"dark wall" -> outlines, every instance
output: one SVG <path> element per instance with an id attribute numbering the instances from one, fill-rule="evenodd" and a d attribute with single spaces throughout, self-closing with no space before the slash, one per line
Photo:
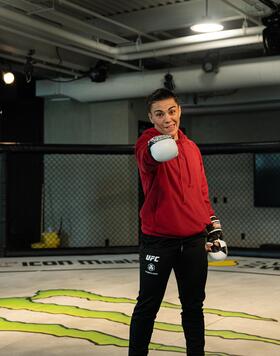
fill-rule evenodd
<path id="1" fill-rule="evenodd" d="M 7 85 L 0 79 L 0 141 L 4 141 L 26 143 L 43 143 L 44 132 L 43 121 L 44 110 L 43 99 L 35 97 L 35 81 L 33 80 L 29 83 L 27 83 L 24 74 L 16 74 L 16 78 L 14 84 Z"/>
<path id="2" fill-rule="evenodd" d="M 43 160 L 42 156 L 38 154 L 22 153 L 6 153 L 6 195 L 5 217 L 6 223 L 5 244 L 8 249 L 29 248 L 31 243 L 40 239 L 41 222 L 41 192 L 43 180 Z M 35 82 L 26 83 L 25 76 L 18 74 L 14 85 L 6 85 L 0 81 L 0 141 L 7 142 L 42 144 L 44 136 L 44 103 L 42 99 L 35 97 Z"/>
<path id="3" fill-rule="evenodd" d="M 41 98 L 16 98 L 12 100 L 3 100 L 1 96 L 0 103 L 0 110 L 1 114 L 0 125 L 0 140 L 3 142 L 34 143 L 43 143 L 43 102 Z"/>

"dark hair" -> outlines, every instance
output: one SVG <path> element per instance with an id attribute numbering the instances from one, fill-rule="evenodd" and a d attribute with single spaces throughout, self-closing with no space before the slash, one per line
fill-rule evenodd
<path id="1" fill-rule="evenodd" d="M 176 95 L 171 91 L 165 88 L 160 88 L 156 90 L 151 94 L 147 97 L 146 101 L 148 112 L 150 112 L 152 104 L 155 102 L 171 98 L 173 98 L 178 105 L 179 105 L 179 101 Z"/>

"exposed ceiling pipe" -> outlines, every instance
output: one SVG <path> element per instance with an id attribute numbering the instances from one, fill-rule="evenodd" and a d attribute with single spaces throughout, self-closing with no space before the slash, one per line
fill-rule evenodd
<path id="1" fill-rule="evenodd" d="M 211 50 L 215 49 L 232 47 L 248 45 L 253 45 L 263 43 L 262 35 L 254 35 L 252 36 L 248 36 L 210 42 L 200 43 L 195 44 L 176 47 L 172 49 L 163 49 L 152 51 L 144 52 L 133 54 L 123 55 L 119 55 L 118 58 L 125 61 L 155 57 L 158 57 L 170 55 L 175 55 L 185 53 L 195 53 L 195 52 Z"/>
<path id="2" fill-rule="evenodd" d="M 149 35 L 131 27 L 123 24 L 123 23 L 118 22 L 108 17 L 103 16 L 91 10 L 85 8 L 76 4 L 70 2 L 66 0 L 58 0 L 59 3 L 67 6 L 75 10 L 77 10 L 97 18 L 102 19 L 102 20 L 113 24 L 117 26 L 125 29 L 138 35 L 151 40 L 157 40 L 157 38 L 153 36 Z"/>
<path id="3" fill-rule="evenodd" d="M 254 18 L 250 16 L 245 12 L 235 5 L 233 5 L 230 1 L 226 0 L 221 0 L 221 1 L 229 6 L 235 10 L 249 20 L 253 23 L 257 25 L 261 25 L 261 21 L 257 20 Z"/>
<path id="4" fill-rule="evenodd" d="M 67 61 L 63 61 L 58 66 L 58 62 L 57 59 L 55 59 L 34 53 L 32 56 L 32 61 L 33 59 L 34 63 L 37 61 L 43 63 L 48 63 L 48 64 L 57 66 L 59 72 L 59 68 L 63 69 L 63 68 L 75 71 L 75 73 L 82 73 L 88 71 L 88 67 L 82 66 L 78 64 L 70 63 Z M 17 48 L 12 48 L 9 46 L 4 45 L 0 44 L 0 50 L 8 54 L 9 54 L 25 58 L 25 62 L 28 55 L 28 52 Z"/>
<path id="5" fill-rule="evenodd" d="M 113 56 L 117 54 L 117 52 L 115 48 L 98 42 L 88 38 L 76 34 L 40 21 L 28 16 L 19 13 L 14 11 L 9 10 L 6 8 L 1 8 L 0 17 L 10 21 L 13 24 L 17 23 L 24 26 L 28 26 L 32 28 L 37 30 L 42 31 L 58 38 L 62 38 L 70 43 L 74 43 L 78 45 L 78 46 L 90 48 L 91 50 L 95 50 L 100 51 L 109 55 Z"/>
<path id="6" fill-rule="evenodd" d="M 104 55 L 104 54 L 116 60 L 123 58 L 124 60 L 128 60 L 152 57 L 154 56 L 154 51 L 147 52 L 142 56 L 139 52 L 145 51 L 148 46 L 143 45 L 133 46 L 136 53 L 131 55 L 131 57 L 120 57 L 120 51 L 123 54 L 130 51 L 130 49 L 123 49 L 106 45 L 98 42 L 67 31 L 62 29 L 58 29 L 55 27 L 32 18 L 3 8 L 0 13 L 0 17 L 2 17 L 13 22 L 19 23 L 25 26 L 29 26 L 34 29 L 39 30 L 63 39 L 76 44 L 78 48 L 85 47 L 98 52 Z M 202 42 L 202 37 L 196 37 L 200 35 L 191 36 L 187 36 L 182 39 L 166 40 L 160 41 L 156 44 L 157 48 L 164 48 L 168 47 L 164 53 L 164 55 L 169 55 L 174 53 L 175 46 L 178 46 L 177 41 L 180 47 L 185 40 L 187 44 L 191 42 L 205 43 L 209 41 L 215 41 L 216 38 L 233 38 L 240 35 L 243 29 L 239 29 L 237 30 L 223 31 L 222 36 L 218 33 L 211 35 L 213 36 L 206 37 L 206 42 Z M 259 33 L 263 27 L 257 27 L 247 31 Z M 180 48 L 180 53 L 183 53 Z"/>
<path id="7" fill-rule="evenodd" d="M 115 65 L 123 66 L 124 67 L 135 70 L 139 71 L 142 70 L 141 68 L 131 64 L 127 63 L 114 59 L 95 53 L 82 49 L 78 48 L 55 41 L 43 38 L 36 35 L 26 33 L 4 25 L 0 24 L 0 29 L 28 38 L 41 42 L 55 46 L 61 48 L 68 50 L 71 52 L 78 53 L 85 56 L 92 58 L 94 58 L 104 60 Z"/>
<path id="8" fill-rule="evenodd" d="M 38 14 L 42 18 L 53 21 L 57 18 L 60 19 L 64 19 L 68 24 L 69 22 L 72 26 L 76 25 L 79 30 L 84 29 L 90 31 L 91 35 L 95 36 L 95 38 L 101 38 L 117 44 L 123 43 L 127 43 L 128 40 L 117 35 L 92 25 L 84 21 L 76 19 L 76 18 L 60 12 L 55 9 L 54 2 L 52 8 L 42 3 L 39 5 L 30 2 L 19 0 L 13 0 L 12 5 L 15 8 L 20 10 L 24 12 L 29 16 Z M 11 1 L 0 0 L 0 3 L 7 5 L 11 5 Z M 37 12 L 34 8 L 38 8 Z"/>
<path id="9" fill-rule="evenodd" d="M 253 27 L 250 27 L 217 32 L 193 35 L 180 37 L 173 39 L 164 40 L 150 43 L 146 43 L 137 45 L 131 45 L 126 47 L 122 47 L 118 48 L 118 55 L 142 52 L 153 50 L 152 51 L 165 48 L 170 48 L 184 45 L 188 45 L 196 43 L 203 43 L 213 41 L 238 37 L 243 37 L 253 35 L 258 35 L 263 33 L 264 26 L 257 26 Z"/>
<path id="10" fill-rule="evenodd" d="M 232 89 L 256 87 L 262 87 L 280 84 L 279 56 L 274 56 L 233 62 L 221 65 L 218 73 L 205 73 L 200 66 L 196 66 L 185 68 L 177 68 L 170 71 L 173 77 L 176 87 L 176 93 L 195 93 L 228 89 Z M 149 71 L 110 76 L 104 83 L 93 83 L 86 79 L 78 81 L 74 83 L 53 83 L 46 81 L 37 81 L 37 96 L 47 97 L 60 96 L 68 97 L 83 102 L 102 101 L 144 97 L 159 87 L 163 87 L 165 71 L 161 70 L 158 71 Z"/>
<path id="11" fill-rule="evenodd" d="M 259 0 L 260 2 L 264 4 L 271 9 L 275 11 L 279 10 L 278 9 L 278 7 L 279 5 L 270 0 Z"/>
<path id="12" fill-rule="evenodd" d="M 199 106 L 191 105 L 193 106 L 186 105 L 182 105 L 182 113 L 185 114 L 198 116 L 201 115 L 222 114 L 229 113 L 245 112 L 275 110 L 280 110 L 280 100 L 277 101 L 271 101 L 259 102 L 249 103 L 251 102 L 246 103 L 218 105 Z"/>
<path id="13" fill-rule="evenodd" d="M 69 22 L 78 26 L 82 26 L 90 31 L 92 36 L 96 38 L 101 38 L 108 41 L 119 44 L 125 44 L 129 42 L 128 40 L 124 38 L 110 32 L 104 30 L 95 26 L 89 24 L 76 19 L 76 18 L 70 16 L 62 13 L 56 10 L 54 10 L 54 15 L 57 15 L 58 18 L 61 18 Z"/>
<path id="14" fill-rule="evenodd" d="M 79 76 L 82 74 L 73 70 L 69 70 L 61 68 L 57 69 L 57 68 L 47 64 L 37 62 L 32 64 L 34 65 L 32 66 L 49 70 L 53 72 L 61 73 L 69 75 L 73 77 L 74 76 Z M 26 58 L 23 58 L 17 57 L 14 55 L 3 53 L 1 51 L 1 58 L 3 58 L 19 63 L 26 63 Z"/>

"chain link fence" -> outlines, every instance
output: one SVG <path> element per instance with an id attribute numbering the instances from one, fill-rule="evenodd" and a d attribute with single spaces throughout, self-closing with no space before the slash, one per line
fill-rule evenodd
<path id="1" fill-rule="evenodd" d="M 49 255 L 57 251 L 62 254 L 70 250 L 78 254 L 81 249 L 93 253 L 95 248 L 102 248 L 108 252 L 115 247 L 135 247 L 135 252 L 138 245 L 139 225 L 139 208 L 142 202 L 140 185 L 133 146 L 115 147 L 78 146 L 57 145 L 46 145 L 38 147 L 5 147 L 0 151 L 1 163 L 1 215 L 0 246 L 4 255 L 13 255 L 17 249 L 18 255 L 35 254 L 47 250 Z M 237 147 L 220 147 L 212 145 L 201 146 L 209 188 L 209 195 L 216 214 L 221 220 L 225 236 L 229 247 L 246 248 L 254 249 L 266 246 L 271 246 L 279 249 L 280 239 L 280 195 L 276 189 L 280 180 L 280 153 L 271 152 L 271 146 Z M 263 197 L 275 197 L 277 192 L 279 200 L 263 202 Z M 280 151 L 280 145 L 273 149 Z"/>
<path id="2" fill-rule="evenodd" d="M 268 199 L 257 206 L 257 199 L 261 195 L 268 189 L 273 189 L 271 185 L 273 180 L 268 177 L 280 177 L 280 155 L 276 153 L 265 154 L 268 165 L 262 167 L 261 171 L 256 170 L 256 165 L 262 155 L 249 153 L 243 154 L 222 154 L 209 156 L 205 155 L 204 160 L 205 168 L 208 180 L 210 198 L 216 214 L 220 217 L 224 232 L 225 238 L 230 246 L 245 248 L 258 248 L 270 245 L 274 245 L 280 249 L 280 192 L 278 192 L 280 179 L 274 186 L 274 191 L 270 198 L 266 195 Z M 266 179 L 261 182 L 256 181 L 259 175 L 267 175 Z M 278 196 L 277 206 L 273 206 L 277 202 L 271 198 L 275 198 Z"/>
<path id="3" fill-rule="evenodd" d="M 60 239 L 60 247 L 73 248 L 78 247 L 129 246 L 138 244 L 138 183 L 136 163 L 133 156 L 123 155 L 90 155 L 75 154 L 71 155 L 44 155 L 44 217 L 43 230 L 51 238 L 53 231 L 57 231 Z"/>
<path id="4" fill-rule="evenodd" d="M 139 207 L 138 194 L 139 190 L 138 173 L 133 148 L 119 145 L 112 147 L 75 145 L 15 146 L 3 146 L 0 156 L 2 184 L 1 199 L 4 203 L 0 210 L 1 215 L 0 244 L 4 255 L 20 254 L 25 255 L 35 254 L 47 250 L 49 254 L 56 251 L 90 253 L 96 249 L 101 248 L 107 252 L 114 247 L 137 247 L 139 226 L 138 211 Z"/>

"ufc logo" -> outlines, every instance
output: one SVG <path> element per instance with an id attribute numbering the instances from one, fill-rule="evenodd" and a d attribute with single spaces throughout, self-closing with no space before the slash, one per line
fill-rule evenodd
<path id="1" fill-rule="evenodd" d="M 159 256 L 147 255 L 146 256 L 146 260 L 151 261 L 158 262 L 160 257 Z"/>

